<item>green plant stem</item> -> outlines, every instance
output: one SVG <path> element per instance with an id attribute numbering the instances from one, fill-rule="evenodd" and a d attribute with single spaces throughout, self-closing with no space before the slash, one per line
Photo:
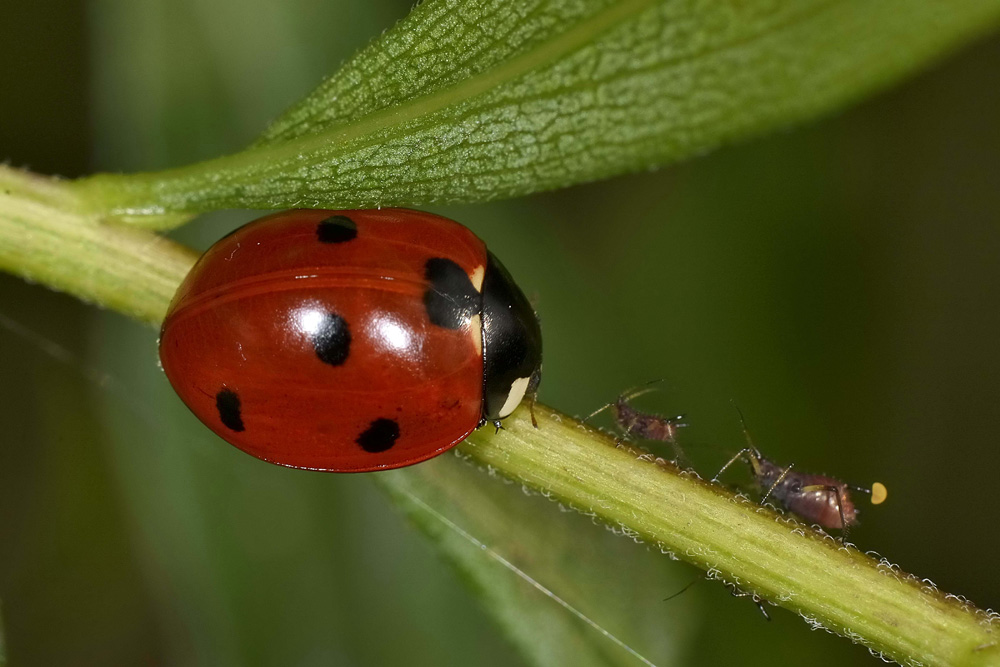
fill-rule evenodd
<path id="1" fill-rule="evenodd" d="M 983 612 L 882 560 L 877 560 L 793 520 L 690 475 L 678 473 L 674 466 L 627 447 L 615 447 L 615 440 L 545 406 L 536 407 L 539 429 L 532 428 L 526 408 L 515 412 L 498 436 L 486 429 L 475 433 L 462 445 L 464 454 L 583 512 L 593 514 L 629 536 L 637 537 L 709 572 L 710 577 L 729 582 L 768 601 L 799 613 L 811 624 L 851 638 L 900 663 L 932 665 L 1000 664 L 1000 617 Z"/>
<path id="2" fill-rule="evenodd" d="M 68 182 L 36 175 L 0 164 L 0 268 L 26 279 L 69 293 L 85 301 L 115 310 L 146 323 L 158 323 L 165 313 L 171 295 L 197 256 L 193 251 L 152 233 L 120 226 L 101 224 L 97 218 L 87 213 L 83 204 L 70 189 Z"/>
<path id="3" fill-rule="evenodd" d="M 880 561 L 771 511 L 629 448 L 617 447 L 609 437 L 547 407 L 535 406 L 540 428 L 533 428 L 523 407 L 505 422 L 505 429 L 495 435 L 490 428 L 475 432 L 461 447 L 462 452 L 480 463 L 663 550 L 749 592 L 803 615 L 810 623 L 848 637 L 900 663 L 931 665 L 1000 665 L 1000 618 L 900 571 L 886 561 Z M 67 192 L 63 183 L 0 167 L 0 267 L 154 325 L 162 317 L 175 289 L 194 261 L 194 252 L 147 232 L 101 224 L 79 213 L 80 202 Z"/>

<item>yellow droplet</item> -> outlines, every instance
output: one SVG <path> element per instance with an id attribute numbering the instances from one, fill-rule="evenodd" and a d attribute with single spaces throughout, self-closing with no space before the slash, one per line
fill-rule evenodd
<path id="1" fill-rule="evenodd" d="M 872 485 L 871 492 L 871 504 L 878 505 L 885 501 L 887 497 L 887 489 L 881 482 L 876 482 Z"/>

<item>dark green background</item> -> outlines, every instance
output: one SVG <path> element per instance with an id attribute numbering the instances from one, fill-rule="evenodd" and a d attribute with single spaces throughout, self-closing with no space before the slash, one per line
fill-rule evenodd
<path id="1" fill-rule="evenodd" d="M 698 469 L 709 475 L 741 441 L 730 398 L 739 401 L 759 446 L 777 460 L 863 482 L 883 480 L 891 493 L 884 507 L 866 510 L 851 540 L 985 607 L 1000 605 L 997 472 L 1000 467 L 1000 224 L 1000 40 L 972 47 L 875 100 L 818 123 L 727 149 L 680 166 L 510 202 L 439 209 L 481 234 L 538 304 L 547 341 L 542 400 L 570 414 L 587 414 L 626 387 L 663 376 L 668 390 L 644 400 L 649 409 L 689 414 L 688 451 Z M 508 665 L 521 661 L 457 577 L 366 477 L 311 474 L 267 466 L 228 447 L 199 425 L 172 394 L 156 364 L 156 331 L 9 277 L 0 275 L 0 595 L 11 664 Z M 351 53 L 407 12 L 407 1 L 47 0 L 5 4 L 0 38 L 0 160 L 62 175 L 171 166 L 237 149 Z M 820 632 L 780 609 L 771 623 L 716 584 L 701 583 L 677 599 L 644 610 L 665 628 L 693 622 L 682 664 L 838 665 L 869 660 L 864 650 Z M 176 234 L 200 248 L 254 214 L 227 212 L 209 215 Z M 694 571 L 663 559 L 683 582 Z"/>

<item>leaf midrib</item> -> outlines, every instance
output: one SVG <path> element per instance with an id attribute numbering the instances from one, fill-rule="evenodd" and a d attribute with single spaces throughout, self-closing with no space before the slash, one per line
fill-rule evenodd
<path id="1" fill-rule="evenodd" d="M 220 172 L 219 165 L 230 169 L 245 161 L 250 166 L 261 164 L 260 154 L 270 154 L 270 160 L 283 160 L 311 153 L 330 144 L 347 142 L 392 126 L 402 125 L 489 91 L 590 44 L 595 36 L 611 29 L 620 23 L 656 4 L 660 0 L 624 0 L 622 2 L 599 12 L 568 30 L 530 50 L 495 67 L 454 85 L 435 92 L 371 114 L 358 120 L 276 145 L 249 149 L 236 154 L 205 161 L 196 165 L 199 171 Z M 192 166 L 169 171 L 190 173 Z"/>

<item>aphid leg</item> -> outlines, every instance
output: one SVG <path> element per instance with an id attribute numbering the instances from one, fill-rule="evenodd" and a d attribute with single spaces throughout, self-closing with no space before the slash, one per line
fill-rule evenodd
<path id="1" fill-rule="evenodd" d="M 849 531 L 850 525 L 845 516 L 844 511 L 844 490 L 840 487 L 834 487 L 837 495 L 838 510 L 841 521 L 841 530 L 840 541 L 841 543 L 845 542 Z"/>
<path id="2" fill-rule="evenodd" d="M 795 464 L 791 464 L 784 468 L 777 478 L 766 491 L 761 499 L 760 503 L 761 505 L 765 504 L 767 500 L 773 492 L 789 474 Z"/>
<path id="3" fill-rule="evenodd" d="M 625 429 L 624 433 L 615 440 L 615 448 L 619 447 L 623 442 L 627 440 L 630 434 L 631 430 L 636 424 L 636 420 L 633 418 Z M 610 402 L 599 408 L 586 417 L 582 422 L 586 422 L 598 414 L 611 407 L 619 403 L 622 400 L 620 396 L 616 401 Z"/>
<path id="4" fill-rule="evenodd" d="M 734 463 L 739 459 L 744 458 L 751 461 L 750 456 L 754 454 L 754 449 L 749 447 L 741 450 L 734 455 L 730 460 L 725 463 L 710 481 L 714 483 L 718 482 L 719 477 Z"/>
<path id="5" fill-rule="evenodd" d="M 841 534 L 838 539 L 842 544 L 846 539 L 849 529 L 849 525 L 843 510 L 844 504 L 844 498 L 842 489 L 840 487 L 831 485 L 806 485 L 801 488 L 801 492 L 808 493 L 819 491 L 833 492 L 836 496 L 837 500 L 837 507 L 841 522 Z"/>
<path id="6" fill-rule="evenodd" d="M 610 407 L 616 403 L 614 402 L 609 402 L 591 413 L 581 421 L 585 423 L 602 412 Z"/>
<path id="7" fill-rule="evenodd" d="M 682 468 L 691 469 L 692 467 L 684 451 L 675 437 L 671 437 L 669 443 L 674 454 L 675 458 L 675 464 Z M 682 421 L 685 415 L 678 415 L 670 420 L 675 429 L 688 426 Z"/>
<path id="8" fill-rule="evenodd" d="M 636 419 L 632 419 L 629 423 L 620 437 L 617 438 L 615 442 L 615 447 L 618 447 L 629 438 L 632 430 L 636 423 Z"/>
<path id="9" fill-rule="evenodd" d="M 725 584 L 730 589 L 733 596 L 738 598 L 749 597 L 754 603 L 767 621 L 772 620 L 764 607 L 762 598 L 754 593 L 742 590 L 734 584 L 726 581 Z"/>
<path id="10" fill-rule="evenodd" d="M 766 621 L 770 621 L 771 619 L 763 603 L 763 600 L 759 596 L 753 595 L 750 597 L 764 617 Z"/>
<path id="11" fill-rule="evenodd" d="M 702 576 L 696 576 L 682 588 L 676 592 L 663 599 L 664 602 L 671 600 L 679 596 L 684 593 L 688 590 L 695 584 L 704 579 Z"/>

